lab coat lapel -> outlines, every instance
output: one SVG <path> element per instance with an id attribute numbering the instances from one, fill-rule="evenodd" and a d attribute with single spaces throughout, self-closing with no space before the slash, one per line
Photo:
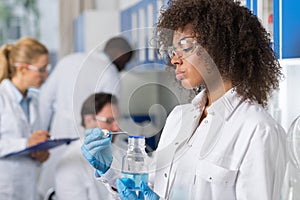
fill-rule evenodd
<path id="1" fill-rule="evenodd" d="M 235 91 L 235 88 L 230 89 L 232 90 L 227 91 L 225 95 L 212 104 L 210 108 L 208 109 L 208 113 L 212 116 L 210 120 L 212 120 L 214 124 L 210 126 L 200 152 L 199 157 L 201 159 L 205 158 L 212 150 L 218 142 L 222 135 L 222 134 L 226 134 L 223 130 L 223 126 L 239 104 L 241 103 L 241 99 L 237 94 Z"/>
<path id="2" fill-rule="evenodd" d="M 32 128 L 34 124 L 35 121 L 36 123 L 37 117 L 37 110 L 35 106 L 36 106 L 35 102 L 34 101 L 36 100 L 32 99 L 31 100 L 29 105 L 30 123 Z"/>
<path id="3" fill-rule="evenodd" d="M 7 92 L 8 95 L 11 103 L 15 111 L 14 115 L 18 115 L 18 118 L 20 118 L 22 122 L 22 126 L 21 124 L 17 126 L 24 127 L 29 130 L 29 124 L 27 120 L 27 118 L 19 102 L 16 101 L 16 98 L 10 86 L 9 85 L 8 80 L 3 80 L 4 91 Z M 24 137 L 28 137 L 26 136 L 24 135 Z"/>
<path id="4" fill-rule="evenodd" d="M 159 151 L 157 153 L 157 159 L 158 159 L 162 158 L 160 162 L 157 162 L 157 166 L 161 168 L 171 165 L 170 164 L 169 160 L 172 160 L 175 152 L 182 144 L 186 142 L 187 139 L 191 136 L 197 125 L 199 120 L 199 114 L 200 114 L 198 109 L 194 109 L 190 112 L 187 112 L 183 111 L 182 120 L 182 122 L 180 122 L 184 125 L 179 128 L 181 129 L 173 130 L 176 135 L 175 139 L 171 142 L 171 144 L 165 147 Z"/>
<path id="5" fill-rule="evenodd" d="M 167 198 L 170 187 L 174 178 L 170 176 L 170 172 L 172 167 L 176 151 L 184 144 L 194 131 L 198 123 L 200 114 L 199 109 L 195 108 L 189 111 L 182 110 L 182 117 L 181 122 L 183 125 L 178 129 L 174 128 L 174 134 L 177 134 L 175 138 L 170 145 L 167 146 L 157 153 L 156 167 L 157 171 L 155 180 L 162 180 L 155 183 L 155 193 L 156 191 L 160 197 Z M 166 178 L 163 181 L 162 178 L 162 177 Z"/>
<path id="6" fill-rule="evenodd" d="M 214 121 L 213 125 L 210 126 L 207 134 L 203 144 L 199 155 L 199 159 L 203 159 L 205 156 L 209 154 L 215 145 L 218 141 L 222 134 L 223 133 L 222 128 L 224 124 L 224 116 L 222 116 L 223 112 L 219 113 L 216 113 L 213 120 L 215 120 Z"/>

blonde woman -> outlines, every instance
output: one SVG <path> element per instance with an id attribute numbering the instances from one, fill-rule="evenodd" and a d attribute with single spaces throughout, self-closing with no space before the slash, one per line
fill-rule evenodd
<path id="1" fill-rule="evenodd" d="M 14 44 L 8 44 L 3 46 L 0 50 L 0 142 L 0 199 L 13 200 L 37 200 L 38 196 L 36 183 L 38 168 L 41 163 L 48 159 L 49 155 L 49 151 L 37 151 L 27 156 L 22 156 L 6 158 L 2 157 L 8 154 L 37 144 L 46 140 L 48 136 L 48 131 L 39 130 L 39 121 L 37 105 L 38 105 L 37 98 L 29 88 L 39 88 L 48 75 L 47 71 L 47 67 L 49 60 L 49 54 L 47 48 L 42 44 L 36 40 L 31 38 L 22 38 Z"/>

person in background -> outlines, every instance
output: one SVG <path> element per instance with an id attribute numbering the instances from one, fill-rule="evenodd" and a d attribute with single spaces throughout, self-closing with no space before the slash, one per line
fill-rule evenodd
<path id="1" fill-rule="evenodd" d="M 97 49 L 89 54 L 85 53 L 75 53 L 67 56 L 60 60 L 41 89 L 39 98 L 40 100 L 40 110 L 42 126 L 45 130 L 49 130 L 51 136 L 57 138 L 78 137 L 78 132 L 82 131 L 80 124 L 80 109 L 85 99 L 90 95 L 96 92 L 104 92 L 113 94 L 119 99 L 120 91 L 119 87 L 120 81 L 120 73 L 132 57 L 132 49 L 129 43 L 123 37 L 113 37 L 106 42 L 103 50 Z M 39 190 L 42 195 L 46 193 L 48 189 L 54 187 L 54 179 L 52 175 L 55 171 L 58 157 L 68 146 L 62 146 L 51 150 L 52 157 L 44 164 L 39 181 Z"/>
<path id="2" fill-rule="evenodd" d="M 103 51 L 97 49 L 89 54 L 85 53 L 75 53 L 67 56 L 60 60 L 41 89 L 40 94 L 40 111 L 42 119 L 42 125 L 45 129 L 49 129 L 55 137 L 75 137 L 75 131 L 77 126 L 73 116 L 78 117 L 78 124 L 80 121 L 80 109 L 83 102 L 87 97 L 95 92 L 106 92 L 114 95 L 119 99 L 120 91 L 120 76 L 119 72 L 123 70 L 132 57 L 132 49 L 129 43 L 122 37 L 113 37 L 106 42 Z"/>
<path id="3" fill-rule="evenodd" d="M 238 2 L 231 0 L 175 0 L 169 2 L 168 7 L 161 13 L 156 30 L 160 53 L 165 54 L 169 57 L 170 63 L 174 67 L 177 80 L 187 89 L 193 89 L 198 93 L 191 103 L 175 107 L 168 117 L 155 154 L 155 168 L 149 172 L 154 172 L 153 188 L 144 183 L 140 184 L 141 189 L 148 200 L 168 199 L 239 200 L 243 199 L 254 200 L 258 199 L 271 200 L 279 200 L 281 188 L 286 167 L 286 135 L 283 129 L 268 113 L 264 108 L 272 91 L 278 87 L 281 74 L 281 68 L 271 47 L 269 36 L 256 16 Z M 112 157 L 110 153 L 110 143 L 100 138 L 103 133 L 99 128 L 98 133 L 88 134 L 82 147 L 83 156 L 103 175 L 109 170 Z M 121 199 L 137 199 L 136 194 L 131 189 L 133 180 L 129 179 L 119 178 L 116 183 Z"/>
<path id="4" fill-rule="evenodd" d="M 30 87 L 39 88 L 47 77 L 47 68 L 49 61 L 49 54 L 47 48 L 42 44 L 36 40 L 31 38 L 21 38 L 14 44 L 8 44 L 1 47 L 0 52 L 0 120 L 0 188 L 0 199 L 13 200 L 38 200 L 37 181 L 40 164 L 47 160 L 49 156 L 49 151 L 35 151 L 29 155 L 25 155 L 5 158 L 5 155 L 24 149 L 45 141 L 49 136 L 48 132 L 40 128 L 38 108 L 38 100 L 36 94 L 31 92 Z"/>
<path id="5" fill-rule="evenodd" d="M 59 161 L 56 171 L 55 178 L 55 192 L 58 200 L 90 200 L 103 199 L 107 200 L 115 198 L 110 194 L 104 184 L 96 180 L 93 176 L 94 170 L 84 158 L 81 153 L 80 149 L 81 145 L 81 141 L 79 140 L 69 145 L 70 146 L 62 156 Z M 116 120 L 119 116 L 116 97 L 107 93 L 96 93 L 88 97 L 83 103 L 81 111 L 82 125 L 86 130 L 98 127 L 114 132 L 119 131 L 119 127 Z M 113 138 L 112 149 L 115 157 L 122 157 L 125 153 L 127 146 L 126 142 L 123 142 L 119 136 Z"/>

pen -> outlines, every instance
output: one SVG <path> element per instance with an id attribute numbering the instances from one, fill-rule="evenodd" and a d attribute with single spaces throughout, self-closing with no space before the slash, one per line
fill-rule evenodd
<path id="1" fill-rule="evenodd" d="M 48 140 L 54 140 L 55 139 L 54 136 L 49 135 L 47 136 Z"/>

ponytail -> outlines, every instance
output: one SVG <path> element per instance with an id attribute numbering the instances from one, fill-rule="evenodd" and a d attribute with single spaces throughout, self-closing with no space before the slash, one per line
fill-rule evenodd
<path id="1" fill-rule="evenodd" d="M 14 70 L 15 69 L 11 69 L 12 67 L 10 65 L 10 53 L 13 47 L 13 45 L 9 44 L 2 46 L 0 50 L 0 83 L 1 83 L 3 79 L 10 78 Z"/>
<path id="2" fill-rule="evenodd" d="M 4 45 L 0 50 L 0 83 L 3 79 L 7 78 L 11 78 L 15 75 L 16 71 L 16 67 L 13 65 L 17 62 L 21 62 L 30 64 L 36 60 L 38 56 L 45 54 L 49 54 L 48 50 L 45 46 L 35 39 L 27 37 L 26 37 L 19 39 L 14 45 L 10 44 Z"/>

